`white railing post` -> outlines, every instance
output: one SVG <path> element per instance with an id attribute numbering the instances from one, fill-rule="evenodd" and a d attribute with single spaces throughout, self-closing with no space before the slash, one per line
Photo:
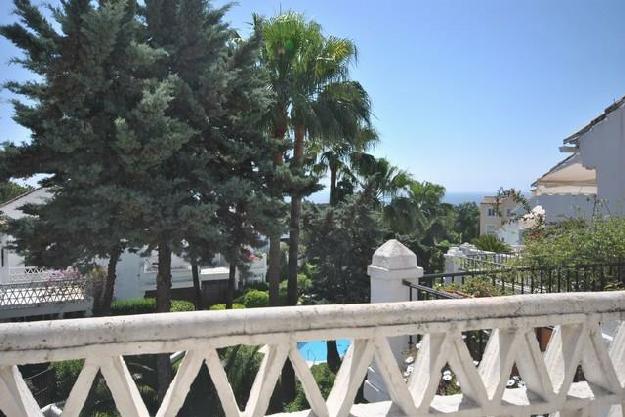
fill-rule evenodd
<path id="1" fill-rule="evenodd" d="M 368 268 L 368 273 L 370 277 L 371 293 L 371 303 L 405 302 L 410 300 L 410 288 L 402 282 L 406 280 L 416 283 L 423 274 L 423 268 L 417 265 L 417 255 L 396 239 L 391 239 L 378 248 L 373 255 L 372 263 Z M 384 384 L 374 363 L 369 369 L 364 391 L 365 398 L 369 401 L 377 401 L 388 399 Z M 409 348 L 409 335 L 400 337 L 389 338 L 389 344 L 393 354 L 398 362 L 402 361 L 404 352 Z"/>

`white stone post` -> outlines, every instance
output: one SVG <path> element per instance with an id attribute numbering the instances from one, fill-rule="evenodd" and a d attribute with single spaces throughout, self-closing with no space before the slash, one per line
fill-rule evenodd
<path id="1" fill-rule="evenodd" d="M 418 266 L 416 254 L 397 240 L 393 239 L 386 242 L 375 251 L 371 264 L 368 268 L 371 286 L 371 303 L 405 302 L 410 300 L 410 288 L 403 284 L 404 279 L 416 284 L 423 273 L 423 268 Z M 375 361 L 369 369 L 364 389 L 364 396 L 369 401 L 378 401 L 390 399 L 385 389 L 383 380 L 376 371 Z M 392 350 L 399 364 L 403 366 L 403 354 L 409 347 L 409 336 L 388 339 Z"/>

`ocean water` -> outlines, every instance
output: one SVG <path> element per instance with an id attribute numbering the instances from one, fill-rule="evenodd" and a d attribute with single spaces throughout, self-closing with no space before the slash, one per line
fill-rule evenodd
<path id="1" fill-rule="evenodd" d="M 466 202 L 474 202 L 479 205 L 480 202 L 484 196 L 489 195 L 496 195 L 496 192 L 490 192 L 492 193 L 484 192 L 446 192 L 443 200 L 444 202 L 456 205 Z"/>
<path id="2" fill-rule="evenodd" d="M 446 192 L 443 201 L 454 205 L 459 204 L 466 202 L 474 202 L 477 204 L 479 204 L 484 195 L 496 195 L 496 192 Z M 308 198 L 306 199 L 315 203 L 328 203 L 329 199 L 329 191 L 325 189 L 306 197 Z"/>

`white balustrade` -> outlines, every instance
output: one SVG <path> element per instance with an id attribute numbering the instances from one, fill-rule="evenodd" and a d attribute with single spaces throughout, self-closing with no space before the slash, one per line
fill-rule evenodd
<path id="1" fill-rule="evenodd" d="M 182 351 L 186 352 L 157 415 L 161 417 L 176 417 L 202 364 L 206 364 L 227 417 L 260 417 L 264 415 L 283 364 L 289 357 L 314 413 L 317 417 L 378 416 L 424 416 L 445 414 L 451 416 L 528 416 L 532 415 L 575 416 L 621 415 L 620 405 L 625 399 L 625 324 L 620 324 L 611 344 L 601 337 L 600 325 L 605 322 L 622 321 L 625 317 L 625 292 L 531 295 L 477 299 L 373 304 L 282 307 L 224 311 L 208 311 L 0 324 L 0 408 L 7 417 L 43 416 L 16 365 L 85 358 L 85 365 L 64 406 L 63 417 L 78 416 L 94 379 L 100 370 L 113 396 L 119 411 L 123 417 L 148 417 L 148 412 L 124 360 L 124 355 L 150 354 Z M 323 398 L 305 361 L 298 352 L 297 341 L 350 338 L 352 343 L 343 361 L 328 399 Z M 240 344 L 265 345 L 264 356 L 245 408 L 239 409 L 216 349 Z M 421 336 L 413 372 L 406 382 L 389 343 L 389 338 L 408 335 Z M 354 405 L 354 400 L 373 359 L 392 400 Z M 479 366 L 475 366 L 461 332 L 490 329 L 490 338 Z M 442 368 L 450 367 L 460 385 L 461 394 L 437 395 Z M 544 353 L 540 349 L 534 329 L 553 325 L 554 331 Z M 524 382 L 524 388 L 505 388 L 514 367 Z M 578 365 L 583 368 L 583 379 L 575 380 Z"/>

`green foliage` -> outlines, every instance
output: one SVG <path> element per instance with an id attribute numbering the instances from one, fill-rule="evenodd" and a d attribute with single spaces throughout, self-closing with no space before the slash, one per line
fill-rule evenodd
<path id="1" fill-rule="evenodd" d="M 408 247 L 416 253 L 420 264 L 429 272 L 434 272 L 442 270 L 444 261 L 443 255 L 449 248 L 451 242 L 459 242 L 462 236 L 456 229 L 458 218 L 457 210 L 453 206 L 442 201 L 445 191 L 443 186 L 427 182 L 411 181 L 407 187 L 406 193 L 393 199 L 384 209 L 384 218 L 394 237 L 405 243 Z"/>
<path id="2" fill-rule="evenodd" d="M 55 389 L 56 397 L 60 399 L 67 399 L 71 390 L 83 367 L 84 361 L 82 360 L 69 360 L 71 361 L 55 362 L 50 365 L 55 375 Z"/>
<path id="3" fill-rule="evenodd" d="M 312 280 L 310 276 L 304 273 L 300 273 L 297 275 L 298 289 L 298 297 L 299 303 L 306 301 L 301 298 L 307 295 L 311 289 L 312 285 Z M 279 290 L 279 299 L 281 305 L 286 305 L 287 301 L 288 281 L 280 281 Z"/>
<path id="4" fill-rule="evenodd" d="M 12 181 L 7 181 L 3 182 L 0 182 L 0 204 L 6 202 L 27 192 L 32 190 L 34 188 L 27 185 L 21 185 Z"/>
<path id="5" fill-rule="evenodd" d="M 259 368 L 262 356 L 258 351 L 258 347 L 239 345 L 220 350 L 220 356 L 227 376 L 233 390 L 234 395 L 240 408 L 244 408 L 248 398 L 254 378 Z M 221 407 L 215 405 L 220 403 L 206 367 L 202 367 L 198 376 L 192 385 L 179 416 L 184 417 L 204 416 L 213 417 L 224 417 Z M 277 406 L 273 400 L 269 411 L 277 412 Z"/>
<path id="6" fill-rule="evenodd" d="M 441 289 L 445 291 L 458 293 L 465 296 L 476 298 L 489 297 L 507 295 L 512 295 L 511 291 L 504 291 L 500 286 L 492 284 L 492 280 L 485 277 L 475 276 L 477 277 L 471 277 L 462 284 L 450 284 L 444 285 Z"/>
<path id="7" fill-rule="evenodd" d="M 111 308 L 111 314 L 115 316 L 121 315 L 147 314 L 156 312 L 156 302 L 154 298 L 144 298 L 140 299 L 135 299 L 119 301 L 113 301 Z M 171 300 L 171 307 L 170 311 L 175 312 L 194 311 L 195 309 L 193 303 L 182 300 Z"/>
<path id="8" fill-rule="evenodd" d="M 370 296 L 370 286 L 367 269 L 375 250 L 382 242 L 382 232 L 369 195 L 357 194 L 348 198 L 334 207 L 319 208 L 313 206 L 305 215 L 304 223 L 307 260 L 315 267 L 310 271 L 313 278 L 309 294 L 310 302 L 317 303 L 368 303 Z"/>
<path id="9" fill-rule="evenodd" d="M 330 369 L 326 363 L 314 365 L 309 369 L 317 383 L 323 397 L 323 398 L 327 398 L 333 386 L 335 378 L 335 374 Z M 296 388 L 296 395 L 294 400 L 285 406 L 285 412 L 294 412 L 309 409 L 311 408 L 306 398 L 304 391 L 300 382 L 298 380 Z"/>
<path id="10" fill-rule="evenodd" d="M 208 309 L 211 310 L 226 310 L 226 305 L 224 304 L 214 304 Z M 232 309 L 243 309 L 247 307 L 244 304 L 234 303 L 233 302 Z"/>
<path id="11" fill-rule="evenodd" d="M 578 220 L 570 220 L 546 227 L 541 233 L 537 233 L 527 237 L 525 243 L 525 248 L 523 252 L 523 263 L 530 266 L 549 267 L 564 265 L 609 263 L 622 262 L 625 258 L 625 218 L 596 218 L 589 222 Z"/>
<path id="12" fill-rule="evenodd" d="M 236 301 L 244 305 L 246 308 L 263 307 L 268 306 L 269 302 L 269 295 L 267 291 L 254 290 L 246 291 L 243 296 Z"/>
<path id="13" fill-rule="evenodd" d="M 474 202 L 465 202 L 454 207 L 457 214 L 457 217 L 455 222 L 454 231 L 459 234 L 458 242 L 470 242 L 479 236 L 479 206 Z"/>
<path id="14" fill-rule="evenodd" d="M 251 289 L 259 290 L 264 291 L 268 291 L 268 285 L 266 282 L 262 281 L 255 281 L 257 282 L 252 282 L 246 285 L 246 290 Z"/>
<path id="15" fill-rule="evenodd" d="M 494 235 L 481 235 L 473 240 L 471 243 L 475 245 L 480 250 L 498 253 L 511 253 L 511 247 Z"/>

